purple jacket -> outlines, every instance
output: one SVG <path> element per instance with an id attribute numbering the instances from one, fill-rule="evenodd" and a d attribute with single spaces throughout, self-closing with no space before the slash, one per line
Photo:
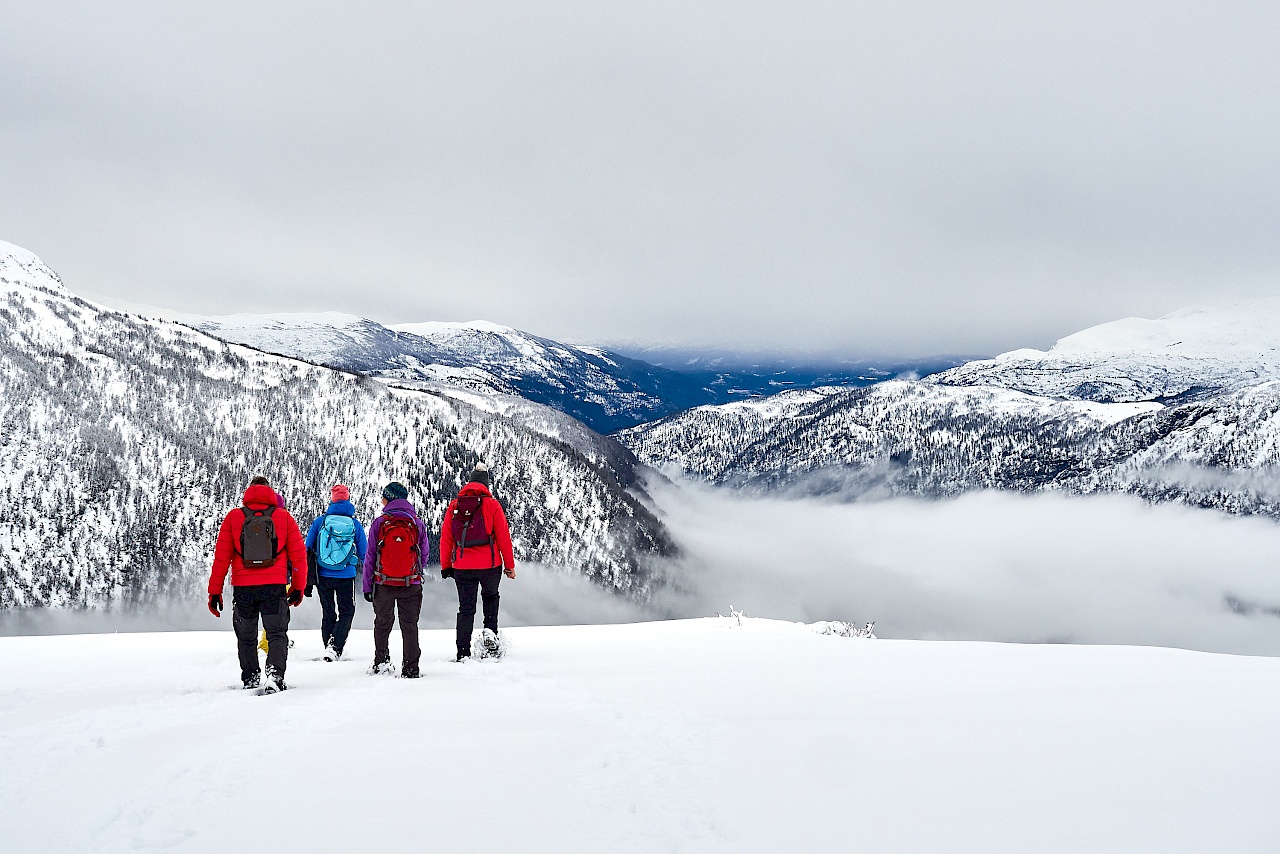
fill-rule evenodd
<path id="1" fill-rule="evenodd" d="M 380 515 L 373 520 L 368 533 L 368 542 L 363 565 L 363 591 L 370 594 L 373 590 L 374 576 L 377 560 L 377 544 L 384 516 L 391 515 L 411 519 L 419 531 L 420 569 L 427 568 L 430 552 L 427 528 L 418 515 L 413 505 L 407 499 L 397 499 L 387 503 Z"/>

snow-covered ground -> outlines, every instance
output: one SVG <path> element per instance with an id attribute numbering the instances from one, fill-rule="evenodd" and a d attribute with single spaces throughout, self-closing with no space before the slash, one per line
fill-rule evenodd
<path id="1" fill-rule="evenodd" d="M 56 852 L 175 851 L 814 852 L 1258 852 L 1275 850 L 1280 792 L 1280 660 L 1150 648 L 868 640 L 824 636 L 796 623 L 707 619 L 631 625 L 512 629 L 510 655 L 500 663 L 449 664 L 450 633 L 425 632 L 422 680 L 369 678 L 370 634 L 355 633 L 347 662 L 321 663 L 317 631 L 296 632 L 287 693 L 265 698 L 238 689 L 233 637 L 227 632 L 2 638 L 0 644 L 0 793 L 4 850 Z"/>

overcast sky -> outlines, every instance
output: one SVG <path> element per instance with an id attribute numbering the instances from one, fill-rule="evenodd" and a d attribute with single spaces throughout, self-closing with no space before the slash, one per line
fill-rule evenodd
<path id="1" fill-rule="evenodd" d="M 341 310 L 386 322 L 483 318 L 574 341 L 649 342 L 904 356 L 1041 346 L 1087 325 L 1129 315 L 1153 316 L 1196 301 L 1277 290 L 1280 260 L 1280 3 L 904 2 L 663 2 L 245 3 L 175 4 L 0 2 L 0 237 L 38 252 L 77 292 L 103 301 L 157 305 L 198 313 Z"/>

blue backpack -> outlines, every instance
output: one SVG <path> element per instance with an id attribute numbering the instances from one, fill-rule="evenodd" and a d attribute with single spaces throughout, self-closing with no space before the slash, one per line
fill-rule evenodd
<path id="1" fill-rule="evenodd" d="M 318 534 L 316 554 L 317 560 L 321 567 L 331 569 L 343 568 L 355 564 L 357 559 L 355 548 L 355 520 L 349 516 L 337 515 L 326 515 Z"/>

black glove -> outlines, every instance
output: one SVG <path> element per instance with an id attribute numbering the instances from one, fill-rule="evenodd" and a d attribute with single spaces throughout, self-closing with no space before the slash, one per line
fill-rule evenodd
<path id="1" fill-rule="evenodd" d="M 307 597 L 313 597 L 314 585 L 309 583 L 304 590 L 304 595 Z"/>
<path id="2" fill-rule="evenodd" d="M 366 602 L 372 603 L 374 599 L 374 594 L 371 592 L 366 592 L 363 594 Z"/>
<path id="3" fill-rule="evenodd" d="M 216 617 L 220 617 L 220 613 L 223 609 L 223 600 L 221 594 L 210 594 L 208 601 L 208 610 Z"/>
<path id="4" fill-rule="evenodd" d="M 297 606 L 301 604 L 303 597 L 303 590 L 293 589 L 288 596 L 288 602 L 290 606 Z"/>
<path id="5" fill-rule="evenodd" d="M 454 570 L 451 568 L 447 569 L 441 569 L 441 577 L 446 579 L 454 577 Z"/>

